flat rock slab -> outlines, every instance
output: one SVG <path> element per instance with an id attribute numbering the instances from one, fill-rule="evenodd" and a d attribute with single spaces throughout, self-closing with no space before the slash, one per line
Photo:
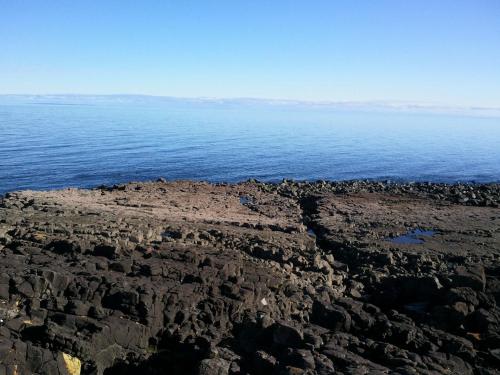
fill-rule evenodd
<path id="1" fill-rule="evenodd" d="M 355 242 L 359 247 L 373 247 L 379 250 L 408 251 L 412 253 L 423 253 L 447 255 L 468 256 L 493 260 L 500 258 L 500 209 L 492 207 L 473 207 L 435 200 L 403 196 L 396 196 L 385 193 L 364 193 L 345 196 L 326 194 L 313 198 L 312 208 L 318 213 L 314 216 L 313 223 L 326 236 L 339 243 Z M 417 243 L 406 243 L 393 240 L 404 235 L 420 239 Z M 412 236 L 412 232 L 418 233 Z"/>

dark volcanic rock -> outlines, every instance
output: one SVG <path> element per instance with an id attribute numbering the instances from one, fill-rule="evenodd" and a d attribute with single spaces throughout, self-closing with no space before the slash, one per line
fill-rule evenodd
<path id="1" fill-rule="evenodd" d="M 162 179 L 154 183 L 137 183 L 93 189 L 11 193 L 0 199 L 0 374 L 155 374 L 378 374 L 495 374 L 500 364 L 500 233 L 500 185 L 401 184 L 360 181 L 311 183 L 287 181 L 275 185 L 255 181 L 234 185 L 168 181 Z M 415 240 L 409 243 L 391 241 L 410 232 Z"/>
<path id="2" fill-rule="evenodd" d="M 343 307 L 318 301 L 315 301 L 312 308 L 312 322 L 319 325 L 334 331 L 349 331 L 351 326 L 351 317 L 347 311 Z"/>
<path id="3" fill-rule="evenodd" d="M 303 335 L 301 331 L 289 325 L 281 323 L 277 323 L 272 327 L 273 343 L 279 346 L 290 347 L 301 347 L 303 340 Z"/>
<path id="4" fill-rule="evenodd" d="M 486 278 L 484 268 L 482 265 L 472 265 L 467 267 L 461 266 L 456 267 L 455 273 L 452 277 L 453 285 L 457 287 L 469 287 L 476 290 L 484 291 L 486 284 Z"/>

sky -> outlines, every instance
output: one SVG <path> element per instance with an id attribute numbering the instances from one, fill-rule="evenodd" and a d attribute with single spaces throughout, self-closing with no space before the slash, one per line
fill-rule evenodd
<path id="1" fill-rule="evenodd" d="M 76 0 L 68 1 L 0 0 L 0 94 L 141 94 L 185 97 L 262 98 L 319 101 L 398 101 L 461 106 L 500 107 L 500 1 L 496 0 L 356 0 L 350 1 L 322 0 L 184 1 Z"/>

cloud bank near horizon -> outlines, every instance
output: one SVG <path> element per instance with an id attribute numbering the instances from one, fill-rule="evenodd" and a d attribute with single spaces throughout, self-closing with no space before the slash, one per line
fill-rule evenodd
<path id="1" fill-rule="evenodd" d="M 485 116 L 500 117 L 500 107 L 462 106 L 452 106 L 426 102 L 408 101 L 382 101 L 378 100 L 370 101 L 322 101 L 260 98 L 252 98 L 186 97 L 166 96 L 135 94 L 98 94 L 94 95 L 86 94 L 0 94 L 0 104 L 52 104 L 56 105 L 101 104 L 115 105 L 128 103 L 133 104 L 157 105 L 166 104 L 203 104 L 219 106 L 251 106 L 282 107 L 308 109 L 375 111 L 415 113 L 428 113 Z"/>

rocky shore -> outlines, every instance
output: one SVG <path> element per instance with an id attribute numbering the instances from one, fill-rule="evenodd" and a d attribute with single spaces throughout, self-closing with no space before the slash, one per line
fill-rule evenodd
<path id="1" fill-rule="evenodd" d="M 203 375 L 264 374 L 500 374 L 500 184 L 479 185 L 403 184 L 360 181 L 300 183 L 288 180 L 276 185 L 255 181 L 233 184 L 160 181 L 90 189 L 71 189 L 42 192 L 28 191 L 9 193 L 0 199 L 0 374 L 50 374 L 198 374 Z"/>

